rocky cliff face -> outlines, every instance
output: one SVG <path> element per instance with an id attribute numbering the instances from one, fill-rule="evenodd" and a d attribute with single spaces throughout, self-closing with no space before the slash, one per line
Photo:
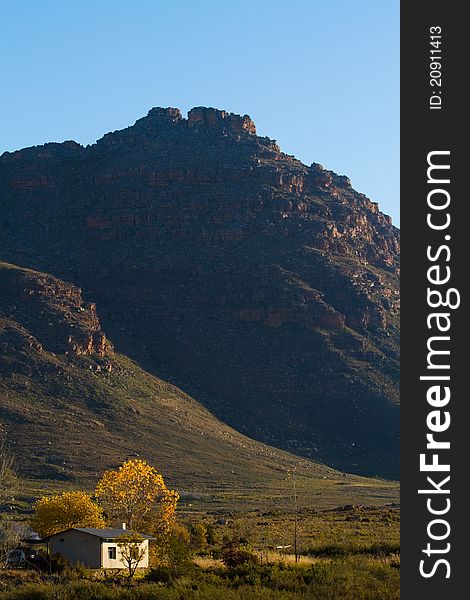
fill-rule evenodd
<path id="1" fill-rule="evenodd" d="M 178 108 L 155 108 L 133 126 L 104 136 L 94 145 L 84 148 L 74 142 L 46 145 L 4 154 L 0 159 L 1 239 L 3 259 L 48 272 L 80 286 L 87 302 L 98 302 L 104 325 L 117 347 L 156 373 L 178 384 L 221 418 L 250 436 L 348 470 L 390 476 L 398 475 L 398 278 L 399 244 L 398 231 L 372 201 L 352 188 L 349 180 L 313 163 L 310 167 L 281 152 L 274 140 L 257 136 L 251 118 L 199 106 L 183 118 Z M 86 336 L 76 340 L 77 347 L 88 349 Z"/>
<path id="2" fill-rule="evenodd" d="M 24 333 L 24 344 L 41 352 L 45 350 L 54 353 L 104 357 L 113 353 L 113 348 L 103 332 L 93 303 L 85 303 L 82 298 L 80 289 L 46 274 L 20 269 L 5 263 L 0 263 L 0 301 L 2 321 L 0 342 L 3 353 L 14 352 L 18 349 L 18 333 Z M 16 327 L 9 327 L 9 323 L 15 323 Z M 9 340 L 10 334 L 14 337 Z"/>

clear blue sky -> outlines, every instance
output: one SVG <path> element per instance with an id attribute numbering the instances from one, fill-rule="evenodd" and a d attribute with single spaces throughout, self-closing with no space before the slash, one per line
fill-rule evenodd
<path id="1" fill-rule="evenodd" d="M 164 0 L 18 0 L 0 3 L 0 61 L 1 65 L 0 124 L 0 152 L 48 142 L 73 139 L 83 144 L 91 143 L 107 132 L 128 126 L 154 106 L 176 106 L 185 112 L 194 106 L 204 105 L 252 115 L 259 133 L 277 139 L 282 150 L 309 164 L 314 161 L 351 178 L 354 187 L 371 197 L 398 224 L 399 196 L 399 0 L 240 0 L 228 3 L 212 0 Z"/>

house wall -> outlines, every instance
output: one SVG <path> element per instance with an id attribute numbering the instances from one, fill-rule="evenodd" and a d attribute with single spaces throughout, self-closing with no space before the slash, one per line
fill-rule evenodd
<path id="1" fill-rule="evenodd" d="M 71 530 L 51 536 L 49 544 L 52 553 L 60 553 L 65 557 L 73 564 L 80 563 L 90 568 L 101 568 L 101 541 L 98 537 L 82 532 Z"/>
<path id="2" fill-rule="evenodd" d="M 122 559 L 121 553 L 119 547 L 115 541 L 103 541 L 101 548 L 101 562 L 102 568 L 126 568 L 126 566 Z M 140 545 L 140 548 L 145 550 L 145 554 L 139 564 L 138 568 L 144 568 L 148 567 L 149 561 L 149 554 L 148 550 L 149 544 L 148 540 L 144 540 Z M 116 559 L 112 560 L 108 558 L 108 548 L 115 547 L 116 549 Z"/>

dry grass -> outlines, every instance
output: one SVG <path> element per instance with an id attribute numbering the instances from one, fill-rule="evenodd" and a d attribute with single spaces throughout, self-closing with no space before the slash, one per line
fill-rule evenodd
<path id="1" fill-rule="evenodd" d="M 197 566 L 203 569 L 216 568 L 223 568 L 224 566 L 221 560 L 203 556 L 197 556 L 192 560 Z"/>
<path id="2" fill-rule="evenodd" d="M 268 563 L 281 563 L 285 565 L 312 565 L 318 561 L 322 560 L 318 558 L 313 558 L 310 556 L 299 556 L 299 559 L 296 564 L 294 554 L 286 554 L 269 550 L 268 552 L 255 551 L 255 554 L 260 558 L 261 562 Z M 224 569 L 225 567 L 223 562 L 218 558 L 212 558 L 208 556 L 194 556 L 193 563 L 202 569 Z"/>
<path id="3" fill-rule="evenodd" d="M 295 554 L 289 554 L 271 551 L 267 553 L 262 552 L 262 557 L 263 561 L 270 563 L 294 564 L 309 565 L 313 564 L 319 560 L 308 556 L 299 556 L 296 564 Z"/>
<path id="4" fill-rule="evenodd" d="M 295 554 L 287 554 L 273 551 L 263 552 L 255 552 L 261 560 L 262 562 L 271 563 L 280 563 L 288 565 L 296 564 L 295 558 Z M 196 556 L 193 561 L 197 566 L 203 569 L 218 568 L 225 568 L 221 560 L 203 556 Z M 310 565 L 320 561 L 321 559 L 306 556 L 300 556 L 297 564 L 306 565 Z"/>

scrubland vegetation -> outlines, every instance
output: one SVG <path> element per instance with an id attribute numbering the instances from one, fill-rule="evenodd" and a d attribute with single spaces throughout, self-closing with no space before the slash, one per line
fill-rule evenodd
<path id="1" fill-rule="evenodd" d="M 50 574 L 31 569 L 5 570 L 0 574 L 0 598 L 7 600 L 48 600 L 52 598 L 68 600 L 139 600 L 244 599 L 251 600 L 295 598 L 361 600 L 390 600 L 399 598 L 399 511 L 395 508 L 367 509 L 357 507 L 344 510 L 300 514 L 299 557 L 296 563 L 292 548 L 276 549 L 275 543 L 293 541 L 293 516 L 286 512 L 213 515 L 181 513 L 164 550 L 154 546 L 150 568 L 129 581 L 125 573 L 91 571 L 81 567 L 72 567 L 60 562 L 56 565 L 57 572 Z"/>
<path id="2" fill-rule="evenodd" d="M 179 501 L 178 493 L 167 488 L 161 475 L 144 461 L 134 458 L 115 471 L 107 471 L 99 481 L 94 492 L 72 491 L 47 494 L 37 500 L 26 515 L 17 522 L 11 512 L 0 517 L 0 553 L 2 561 L 0 572 L 0 598 L 7 600 L 220 600 L 249 600 L 309 598 L 313 600 L 393 600 L 399 598 L 400 547 L 399 542 L 399 510 L 396 504 L 378 506 L 348 505 L 331 508 L 306 508 L 297 504 L 296 496 L 283 507 L 273 506 L 260 497 L 258 510 L 243 509 L 239 503 L 227 501 L 225 508 L 203 509 L 188 501 Z M 25 530 L 30 525 L 43 536 L 70 527 L 111 526 L 124 520 L 131 523 L 134 530 L 151 534 L 150 567 L 131 574 L 125 570 L 90 570 L 81 565 L 71 565 L 60 555 L 49 555 L 45 546 L 35 548 L 34 559 L 27 559 L 20 567 L 7 560 L 10 550 L 27 546 Z M 5 480 L 14 488 L 15 474 L 5 468 Z"/>

